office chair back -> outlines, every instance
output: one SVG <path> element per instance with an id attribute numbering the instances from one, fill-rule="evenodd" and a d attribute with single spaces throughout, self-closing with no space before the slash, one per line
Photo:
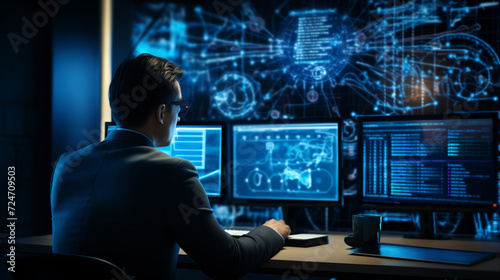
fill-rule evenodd
<path id="1" fill-rule="evenodd" d="M 15 272 L 11 273 L 13 280 L 33 280 L 31 279 L 44 280 L 90 279 L 101 280 L 132 280 L 121 268 L 103 259 L 88 256 L 68 254 L 58 254 L 23 251 L 15 251 Z M 8 267 L 12 266 L 8 263 L 9 257 L 5 251 L 2 251 L 2 262 Z"/>

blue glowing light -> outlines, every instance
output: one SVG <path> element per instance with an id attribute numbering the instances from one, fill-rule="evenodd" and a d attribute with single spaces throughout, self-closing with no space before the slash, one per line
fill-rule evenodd
<path id="1" fill-rule="evenodd" d="M 280 111 L 280 116 L 307 118 L 312 111 L 315 117 L 330 117 L 340 113 L 345 106 L 350 111 L 375 111 L 379 114 L 399 114 L 436 106 L 434 102 L 439 99 L 439 106 L 451 106 L 461 100 L 466 101 L 473 96 L 474 100 L 484 102 L 494 99 L 500 86 L 500 61 L 491 41 L 485 42 L 481 37 L 494 29 L 480 23 L 481 18 L 467 12 L 496 9 L 498 2 L 475 5 L 464 2 L 442 2 L 436 6 L 434 0 L 424 0 L 419 2 L 387 4 L 383 1 L 369 1 L 357 10 L 344 10 L 336 3 L 318 8 L 304 1 L 296 5 L 280 5 L 276 7 L 250 1 L 242 3 L 242 9 L 235 9 L 223 23 L 215 12 L 188 4 L 168 4 L 164 5 L 144 4 L 134 17 L 132 39 L 135 54 L 146 52 L 164 57 L 182 65 L 193 79 L 185 79 L 182 85 L 187 98 L 199 100 L 203 106 L 191 111 L 193 118 L 251 119 L 266 119 Z M 252 90 L 244 88 L 228 92 L 212 85 L 230 72 L 246 78 L 239 85 L 252 84 Z M 316 85 L 317 96 L 326 102 L 311 102 L 311 95 L 307 94 L 310 85 Z M 241 99 L 251 110 L 228 110 L 241 102 L 238 98 L 245 96 L 256 99 Z M 259 92 L 272 92 L 265 100 Z M 155 22 L 150 21 L 158 14 L 163 15 Z M 189 11 L 194 11 L 197 17 L 188 17 Z M 232 105 L 222 105 L 222 98 Z M 440 33 L 432 33 L 432 30 L 447 30 Z"/>
<path id="2" fill-rule="evenodd" d="M 221 195 L 222 182 L 221 178 L 222 162 L 222 151 L 224 147 L 222 147 L 222 125 L 214 124 L 216 125 L 178 125 L 176 129 L 175 135 L 171 145 L 164 147 L 157 147 L 157 149 L 173 157 L 179 157 L 190 161 L 196 168 L 198 172 L 200 181 L 205 189 L 208 196 L 213 197 L 217 197 Z M 106 135 L 117 129 L 117 125 L 109 125 Z"/>
<path id="3" fill-rule="evenodd" d="M 233 196 L 237 198 L 254 199 L 281 199 L 327 201 L 338 201 L 338 179 L 339 151 L 337 139 L 339 131 L 338 123 L 308 123 L 304 124 L 238 124 L 233 127 L 233 139 L 234 169 L 240 171 L 233 174 L 234 184 Z"/>

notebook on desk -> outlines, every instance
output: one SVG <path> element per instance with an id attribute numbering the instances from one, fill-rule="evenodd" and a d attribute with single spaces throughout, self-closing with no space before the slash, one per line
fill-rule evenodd
<path id="1" fill-rule="evenodd" d="M 285 246 L 296 247 L 308 247 L 320 245 L 327 244 L 329 243 L 329 239 L 328 235 L 322 234 L 318 234 L 300 233 L 298 234 L 293 234 L 289 235 L 289 237 L 285 239 Z M 251 230 L 241 229 L 224 229 L 227 233 L 234 237 L 240 237 L 248 233 Z"/>
<path id="2" fill-rule="evenodd" d="M 421 261 L 461 265 L 472 265 L 495 257 L 497 253 L 485 252 L 468 251 L 444 249 L 421 247 L 403 245 L 389 244 L 380 244 L 380 248 L 358 248 L 348 251 L 353 254 L 358 255 L 401 259 Z"/>

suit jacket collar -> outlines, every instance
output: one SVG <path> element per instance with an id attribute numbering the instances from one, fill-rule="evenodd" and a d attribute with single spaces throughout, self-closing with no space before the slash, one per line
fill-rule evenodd
<path id="1" fill-rule="evenodd" d="M 119 141 L 126 142 L 130 143 L 135 146 L 146 146 L 155 147 L 154 143 L 147 137 L 138 133 L 129 131 L 121 130 L 114 130 L 104 139 L 103 143 L 105 141 Z"/>

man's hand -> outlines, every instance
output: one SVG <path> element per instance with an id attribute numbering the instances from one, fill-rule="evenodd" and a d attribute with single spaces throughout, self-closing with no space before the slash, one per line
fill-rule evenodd
<path id="1" fill-rule="evenodd" d="M 269 220 L 265 223 L 262 225 L 270 227 L 275 230 L 280 234 L 281 234 L 284 239 L 285 239 L 290 235 L 291 231 L 290 227 L 282 220 L 276 221 L 278 220 L 273 219 Z"/>

